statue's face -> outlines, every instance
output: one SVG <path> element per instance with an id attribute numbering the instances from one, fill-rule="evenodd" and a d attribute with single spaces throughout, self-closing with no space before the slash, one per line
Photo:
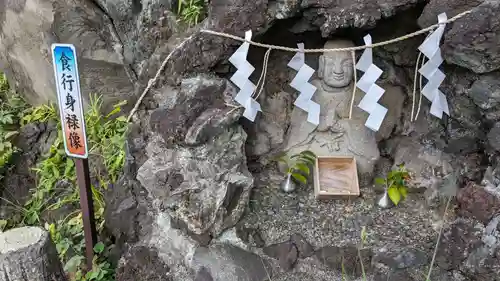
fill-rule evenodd
<path id="1" fill-rule="evenodd" d="M 331 53 L 325 53 L 320 60 L 320 64 L 323 63 L 323 70 L 322 77 L 325 84 L 331 87 L 338 88 L 345 87 L 349 85 L 353 77 L 353 67 L 351 55 L 347 52 L 335 52 Z"/>

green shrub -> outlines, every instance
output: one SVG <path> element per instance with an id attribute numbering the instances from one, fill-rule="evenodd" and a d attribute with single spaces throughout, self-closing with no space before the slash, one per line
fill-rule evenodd
<path id="1" fill-rule="evenodd" d="M 206 11 L 206 6 L 204 0 L 178 0 L 178 8 L 177 12 L 180 17 L 182 21 L 186 22 L 190 26 L 197 25 L 205 15 Z"/>
<path id="2" fill-rule="evenodd" d="M 24 101 L 16 94 L 9 90 L 9 86 L 4 74 L 0 74 L 0 169 L 7 165 L 16 149 L 12 143 L 13 139 L 18 133 L 19 119 L 20 114 L 26 106 Z"/>
<path id="3" fill-rule="evenodd" d="M 394 204 L 398 205 L 401 200 L 407 198 L 407 184 L 410 177 L 408 172 L 404 166 L 404 164 L 399 164 L 396 169 L 389 172 L 385 178 L 376 178 L 375 181 L 378 184 L 384 186 L 387 191 L 389 197 Z"/>
<path id="4" fill-rule="evenodd" d="M 68 205 L 78 206 L 79 194 L 77 186 L 74 161 L 66 156 L 58 114 L 54 105 L 45 105 L 24 111 L 24 116 L 19 119 L 23 125 L 33 122 L 46 122 L 51 120 L 58 123 L 58 135 L 47 154 L 42 156 L 42 159 L 34 170 L 37 176 L 37 184 L 25 206 L 17 206 L 10 202 L 21 214 L 19 221 L 0 221 L 0 228 L 7 228 L 25 225 L 40 225 L 45 224 L 45 228 L 49 231 L 57 249 L 61 261 L 65 264 L 64 268 L 71 280 L 79 281 L 88 280 L 109 281 L 114 280 L 114 271 L 107 259 L 105 250 L 113 245 L 106 246 L 102 243 L 96 244 L 93 270 L 84 275 L 85 268 L 84 259 L 84 238 L 81 211 L 77 210 L 57 222 L 43 222 L 41 216 L 43 211 L 54 211 Z M 126 118 L 119 115 L 124 102 L 115 105 L 112 111 L 104 116 L 101 112 L 102 108 L 102 98 L 91 95 L 89 108 L 85 114 L 85 118 L 91 166 L 96 167 L 91 173 L 98 181 L 100 186 L 92 186 L 97 229 L 99 233 L 103 230 L 105 205 L 102 192 L 111 183 L 116 181 L 123 167 L 125 158 L 124 143 L 127 126 Z M 69 187 L 65 192 L 63 197 L 56 200 L 56 184 L 62 181 L 67 182 Z M 110 241 L 104 241 L 107 245 Z"/>
<path id="5" fill-rule="evenodd" d="M 316 164 L 316 155 L 311 151 L 306 150 L 299 153 L 300 154 L 291 155 L 290 157 L 285 154 L 279 157 L 277 161 L 284 163 L 286 167 L 287 174 L 291 174 L 294 179 L 304 184 L 307 184 L 307 180 L 310 174 L 310 168 Z"/>

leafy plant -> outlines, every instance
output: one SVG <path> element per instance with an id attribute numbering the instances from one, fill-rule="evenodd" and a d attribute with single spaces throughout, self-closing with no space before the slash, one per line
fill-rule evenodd
<path id="1" fill-rule="evenodd" d="M 9 84 L 8 84 L 4 74 L 0 74 L 0 168 L 3 168 L 10 160 L 14 152 L 17 150 L 12 143 L 13 139 L 17 134 L 17 130 L 19 126 L 20 113 L 25 109 L 26 104 L 22 98 L 9 90 Z"/>
<path id="2" fill-rule="evenodd" d="M 0 229 L 28 225 L 39 225 L 44 223 L 56 246 L 59 257 L 65 266 L 65 270 L 72 281 L 85 281 L 89 280 L 106 281 L 114 281 L 114 271 L 105 254 L 107 248 L 112 245 L 100 243 L 96 245 L 92 271 L 85 273 L 84 254 L 85 245 L 81 210 L 76 210 L 60 220 L 48 223 L 42 221 L 41 213 L 45 210 L 52 211 L 62 208 L 71 204 L 70 210 L 78 206 L 79 194 L 76 184 L 76 178 L 74 162 L 65 153 L 62 133 L 59 129 L 58 135 L 47 153 L 33 170 L 37 173 L 37 187 L 33 190 L 30 198 L 24 206 L 17 206 L 11 202 L 6 202 L 17 210 L 21 218 L 17 220 L 0 221 Z M 124 102 L 119 103 L 107 114 L 102 114 L 102 98 L 91 94 L 89 108 L 85 114 L 87 138 L 93 169 L 91 175 L 100 185 L 92 185 L 97 229 L 99 233 L 103 230 L 105 205 L 103 197 L 103 190 L 107 188 L 108 184 L 116 181 L 123 167 L 125 158 L 124 144 L 127 127 L 126 117 L 119 116 Z M 61 127 L 55 105 L 43 105 L 23 111 L 23 115 L 18 118 L 23 125 L 33 122 L 41 122 L 54 121 Z M 56 194 L 65 194 L 57 198 Z M 58 183 L 65 183 L 60 188 Z"/>
<path id="3" fill-rule="evenodd" d="M 376 183 L 385 187 L 387 191 L 389 197 L 394 204 L 398 205 L 401 200 L 407 198 L 407 184 L 410 179 L 410 175 L 404 166 L 404 164 L 399 164 L 396 169 L 389 172 L 385 178 L 376 178 L 375 181 Z"/>
<path id="4" fill-rule="evenodd" d="M 50 120 L 57 120 L 57 111 L 54 104 L 50 103 L 52 104 L 43 105 L 36 107 L 30 108 L 25 111 L 21 120 L 21 125 L 26 125 L 30 123 L 39 122 L 44 123 L 42 122 L 46 122 Z"/>
<path id="5" fill-rule="evenodd" d="M 195 25 L 199 23 L 200 19 L 205 13 L 205 5 L 204 0 L 178 0 L 178 14 L 184 22 L 188 23 L 189 26 Z"/>
<path id="6" fill-rule="evenodd" d="M 287 166 L 286 170 L 288 175 L 289 174 L 296 180 L 304 184 L 307 184 L 307 179 L 309 178 L 311 167 L 315 165 L 317 156 L 311 151 L 307 150 L 301 152 L 298 154 L 293 155 L 289 157 L 285 154 L 278 158 L 278 161 L 283 163 Z"/>

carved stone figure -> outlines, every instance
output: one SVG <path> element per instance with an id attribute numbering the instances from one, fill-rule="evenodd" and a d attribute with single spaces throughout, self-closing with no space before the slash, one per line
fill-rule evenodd
<path id="1" fill-rule="evenodd" d="M 313 151 L 319 156 L 355 156 L 358 163 L 358 169 L 361 174 L 372 174 L 375 163 L 380 156 L 375 137 L 375 133 L 363 125 L 368 115 L 357 107 L 353 108 L 352 120 L 348 118 L 350 101 L 352 96 L 353 64 L 350 52 L 332 52 L 321 55 L 319 59 L 318 79 L 311 82 L 317 89 L 313 97 L 314 101 L 320 104 L 321 109 L 319 126 L 307 122 L 307 112 L 295 107 L 292 112 L 291 123 L 288 133 L 286 149 L 292 153 L 296 153 L 307 149 Z M 352 42 L 341 40 L 332 40 L 325 44 L 324 48 L 341 48 L 354 46 Z M 358 92 L 358 96 L 362 94 Z"/>

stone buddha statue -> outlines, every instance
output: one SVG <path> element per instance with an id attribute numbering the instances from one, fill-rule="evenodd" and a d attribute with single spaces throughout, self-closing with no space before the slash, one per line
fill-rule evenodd
<path id="1" fill-rule="evenodd" d="M 358 164 L 358 170 L 360 174 L 372 174 L 375 163 L 380 156 L 374 132 L 364 126 L 368 114 L 354 105 L 352 119 L 349 119 L 349 109 L 353 88 L 353 62 L 350 52 L 329 52 L 320 56 L 319 60 L 318 79 L 310 81 L 317 89 L 312 99 L 320 105 L 320 121 L 318 126 L 307 122 L 307 112 L 297 107 L 293 109 L 291 116 L 291 123 L 287 134 L 285 148 L 291 153 L 298 153 L 304 150 L 311 150 L 319 156 L 354 156 Z M 355 46 L 352 42 L 343 40 L 333 40 L 327 42 L 323 48 L 342 48 Z M 358 102 L 365 93 L 357 92 Z"/>

